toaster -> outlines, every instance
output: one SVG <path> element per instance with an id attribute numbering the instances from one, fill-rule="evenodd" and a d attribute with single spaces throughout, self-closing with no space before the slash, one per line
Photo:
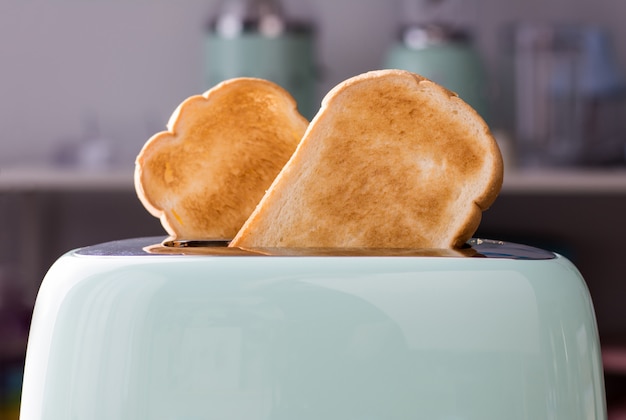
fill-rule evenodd
<path id="1" fill-rule="evenodd" d="M 36 301 L 27 349 L 20 420 L 99 419 L 165 419 L 304 420 L 361 419 L 520 420 L 525 419 L 606 420 L 606 407 L 599 339 L 592 301 L 582 275 L 567 258 L 549 251 L 510 242 L 474 239 L 459 251 L 427 250 L 275 249 L 249 250 L 227 247 L 227 241 L 175 241 L 165 238 L 150 237 L 120 240 L 76 249 L 60 257 L 45 276 Z"/>

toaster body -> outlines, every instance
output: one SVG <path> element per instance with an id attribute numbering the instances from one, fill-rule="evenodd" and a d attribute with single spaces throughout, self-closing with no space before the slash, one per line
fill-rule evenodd
<path id="1" fill-rule="evenodd" d="M 444 420 L 607 419 L 599 341 L 592 303 L 585 282 L 572 263 L 562 256 L 518 246 L 512 252 L 508 244 L 490 243 L 489 250 L 474 257 L 390 256 L 350 256 L 154 255 L 144 250 L 155 238 L 140 238 L 79 249 L 62 256 L 45 276 L 36 303 L 27 351 L 20 420 L 101 419 L 213 419 L 256 420 L 291 419 L 439 419 Z"/>

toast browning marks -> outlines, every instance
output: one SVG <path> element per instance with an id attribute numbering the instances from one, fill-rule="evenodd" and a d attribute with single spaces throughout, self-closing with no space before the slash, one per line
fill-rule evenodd
<path id="1" fill-rule="evenodd" d="M 144 146 L 136 160 L 135 185 L 138 196 L 150 213 L 159 218 L 168 234 L 176 238 L 197 239 L 217 238 L 232 239 L 258 203 L 269 186 L 294 151 L 308 125 L 308 121 L 297 112 L 295 101 L 286 91 L 269 81 L 251 78 L 238 78 L 221 83 L 202 95 L 192 96 L 179 105 L 168 122 L 168 130 L 155 134 Z"/>
<path id="2" fill-rule="evenodd" d="M 481 214 L 495 199 L 502 185 L 503 170 L 500 152 L 486 124 L 474 110 L 453 93 L 415 74 L 397 70 L 383 70 L 363 74 L 347 80 L 336 87 L 325 97 L 320 110 L 310 125 L 295 153 L 276 179 L 258 206 L 230 244 L 244 248 L 267 247 L 453 248 L 462 246 L 474 233 L 480 222 Z"/>

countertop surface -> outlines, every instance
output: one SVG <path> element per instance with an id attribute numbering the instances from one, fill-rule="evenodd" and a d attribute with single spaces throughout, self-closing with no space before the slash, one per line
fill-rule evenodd
<path id="1" fill-rule="evenodd" d="M 99 191 L 134 191 L 133 168 L 119 168 L 107 170 L 92 170 L 69 168 L 14 166 L 16 167 L 0 167 L 0 192 L 6 193 L 10 192 Z M 601 169 L 546 169 L 520 170 L 506 172 L 502 192 L 511 194 L 528 193 L 543 193 L 556 194 L 560 193 L 605 194 L 626 194 L 626 167 Z"/>

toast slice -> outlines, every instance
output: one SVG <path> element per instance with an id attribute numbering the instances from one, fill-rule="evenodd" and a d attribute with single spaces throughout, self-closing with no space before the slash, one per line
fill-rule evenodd
<path id="1" fill-rule="evenodd" d="M 275 177 L 293 153 L 308 125 L 308 121 L 298 113 L 295 101 L 289 93 L 274 83 L 257 78 L 238 78 L 223 82 L 201 95 L 192 96 L 180 104 L 169 120 L 167 130 L 156 134 L 147 141 L 137 157 L 135 169 L 135 186 L 138 197 L 149 212 L 160 220 L 167 233 L 174 238 L 197 239 L 232 239 L 261 199 Z"/>
<path id="2" fill-rule="evenodd" d="M 503 178 L 502 158 L 496 142 L 483 119 L 454 93 L 416 74 L 399 70 L 381 70 L 363 74 L 342 82 L 327 94 L 318 113 L 309 126 L 296 151 L 230 245 L 244 248 L 275 247 L 459 248 L 476 232 L 482 212 L 492 204 L 500 190 Z"/>

